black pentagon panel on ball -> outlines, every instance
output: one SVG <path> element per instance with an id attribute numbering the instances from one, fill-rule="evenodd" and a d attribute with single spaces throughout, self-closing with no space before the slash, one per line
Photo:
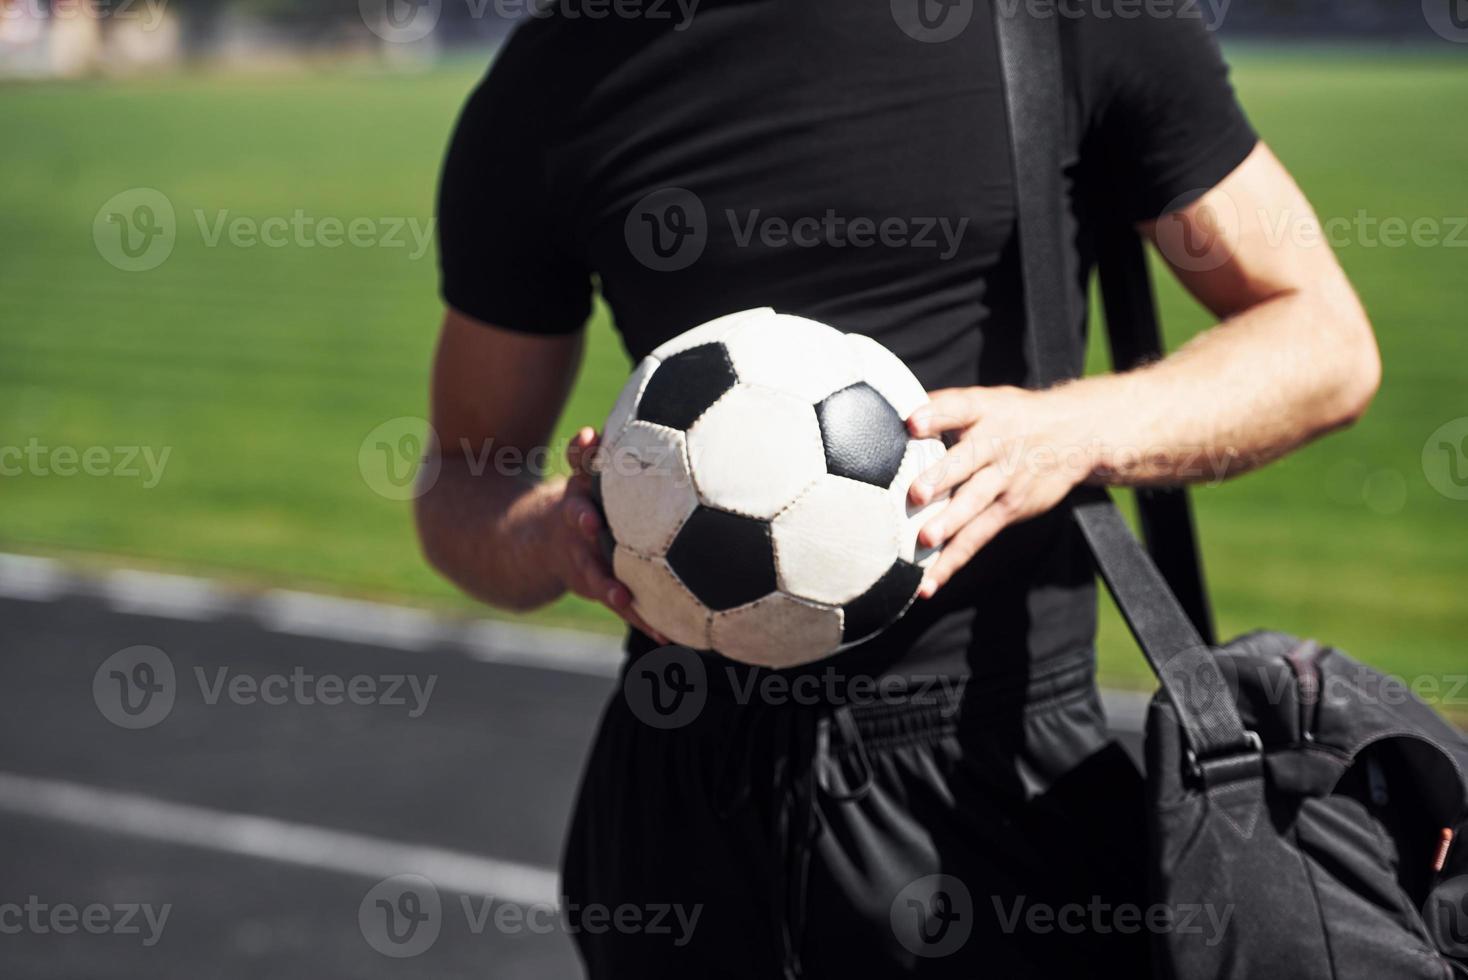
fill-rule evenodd
<path id="1" fill-rule="evenodd" d="M 636 417 L 641 420 L 685 431 L 720 397 L 737 383 L 737 375 L 727 351 L 721 343 L 708 343 L 686 349 L 671 356 L 657 366 L 647 384 L 638 403 Z"/>
<path id="2" fill-rule="evenodd" d="M 716 611 L 732 608 L 762 597 L 776 590 L 777 584 L 770 530 L 767 522 L 710 508 L 700 505 L 687 519 L 666 554 L 669 565 L 694 595 L 709 608 Z"/>
<path id="3" fill-rule="evenodd" d="M 923 577 L 923 568 L 899 558 L 870 589 L 843 606 L 843 622 L 842 643 L 849 643 L 868 637 L 891 625 L 902 613 L 914 597 Z"/>
<path id="4" fill-rule="evenodd" d="M 821 430 L 828 473 L 885 488 L 889 487 L 900 469 L 908 442 L 908 433 L 904 422 L 889 402 L 874 388 L 865 382 L 859 382 L 828 396 L 815 406 Z"/>

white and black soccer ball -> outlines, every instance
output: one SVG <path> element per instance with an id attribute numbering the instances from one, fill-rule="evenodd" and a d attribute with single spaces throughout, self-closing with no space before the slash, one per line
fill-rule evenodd
<path id="1" fill-rule="evenodd" d="M 676 643 L 764 666 L 787 667 L 822 658 L 886 629 L 908 608 L 935 553 L 916 548 L 917 531 L 945 500 L 912 509 L 905 498 L 912 480 L 945 452 L 940 440 L 910 438 L 903 421 L 927 396 L 902 361 L 875 340 L 764 307 L 730 314 L 692 329 L 660 346 L 637 366 L 609 414 L 596 463 L 598 493 L 614 543 L 613 572 L 631 591 L 638 614 Z"/>

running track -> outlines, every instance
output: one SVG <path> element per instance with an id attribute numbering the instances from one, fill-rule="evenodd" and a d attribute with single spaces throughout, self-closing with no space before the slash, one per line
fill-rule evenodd
<path id="1" fill-rule="evenodd" d="M 0 556 L 0 975 L 10 980 L 136 978 L 319 980 L 406 977 L 566 980 L 579 974 L 569 938 L 547 914 L 530 925 L 495 927 L 495 905 L 554 902 L 555 866 L 579 771 L 603 702 L 613 693 L 617 650 L 606 640 L 437 618 L 416 611 L 284 592 L 244 596 L 195 580 L 128 572 L 81 578 L 48 561 Z M 441 901 L 437 938 L 413 956 L 387 956 L 373 909 L 384 879 L 404 873 L 427 877 Z M 174 672 L 172 707 L 149 706 L 137 729 L 117 725 L 116 653 L 138 645 L 160 651 Z M 1107 697 L 1112 718 L 1134 749 L 1141 705 L 1136 697 Z M 338 705 L 300 698 L 299 690 L 340 697 Z M 320 686 L 322 678 L 340 678 L 342 691 Z"/>

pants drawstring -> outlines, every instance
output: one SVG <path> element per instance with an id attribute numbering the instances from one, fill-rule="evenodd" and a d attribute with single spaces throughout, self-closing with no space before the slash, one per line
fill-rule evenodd
<path id="1" fill-rule="evenodd" d="M 860 801 L 870 792 L 874 776 L 867 750 L 849 707 L 841 706 L 834 711 L 831 718 L 819 721 L 816 758 L 819 786 L 825 795 L 834 801 L 843 803 Z M 838 728 L 843 744 L 853 755 L 856 768 L 856 779 L 843 778 L 844 789 L 833 788 L 835 775 L 843 771 L 839 760 L 833 757 L 830 750 L 830 724 L 833 720 Z"/>
<path id="2" fill-rule="evenodd" d="M 873 782 L 871 763 L 849 706 L 829 710 L 787 705 L 778 707 L 748 707 L 741 715 L 715 800 L 719 816 L 726 817 L 749 800 L 755 774 L 753 742 L 763 734 L 770 738 L 772 751 L 769 773 L 772 804 L 771 821 L 772 840 L 771 909 L 779 911 L 777 924 L 784 980 L 800 980 L 804 975 L 800 954 L 804 936 L 812 846 L 820 831 L 821 823 L 818 795 L 840 804 L 859 802 L 869 793 Z M 840 741 L 833 752 L 832 727 Z"/>

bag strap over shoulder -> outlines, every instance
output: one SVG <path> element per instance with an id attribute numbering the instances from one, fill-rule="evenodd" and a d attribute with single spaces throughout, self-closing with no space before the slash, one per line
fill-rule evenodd
<path id="1" fill-rule="evenodd" d="M 1070 314 L 1069 252 L 1064 246 L 1063 185 L 1064 85 L 1057 17 L 1032 14 L 1021 4 L 1006 12 L 997 4 L 994 10 L 1018 204 L 1018 233 L 1031 387 L 1043 388 L 1082 374 L 1084 353 Z M 1141 546 L 1104 490 L 1089 487 L 1073 496 L 1074 514 L 1111 593 L 1174 708 L 1194 756 L 1202 761 L 1257 749 L 1257 737 L 1245 730 L 1228 686 L 1203 637 L 1145 549 Z"/>
<path id="2" fill-rule="evenodd" d="M 1097 262 L 1103 307 L 1113 366 L 1116 371 L 1127 371 L 1164 356 L 1164 346 L 1143 243 L 1139 234 L 1125 221 L 1107 223 L 1097 244 Z M 1212 646 L 1217 642 L 1189 496 L 1186 487 L 1147 487 L 1135 489 L 1142 536 L 1149 553 L 1204 640 Z"/>

